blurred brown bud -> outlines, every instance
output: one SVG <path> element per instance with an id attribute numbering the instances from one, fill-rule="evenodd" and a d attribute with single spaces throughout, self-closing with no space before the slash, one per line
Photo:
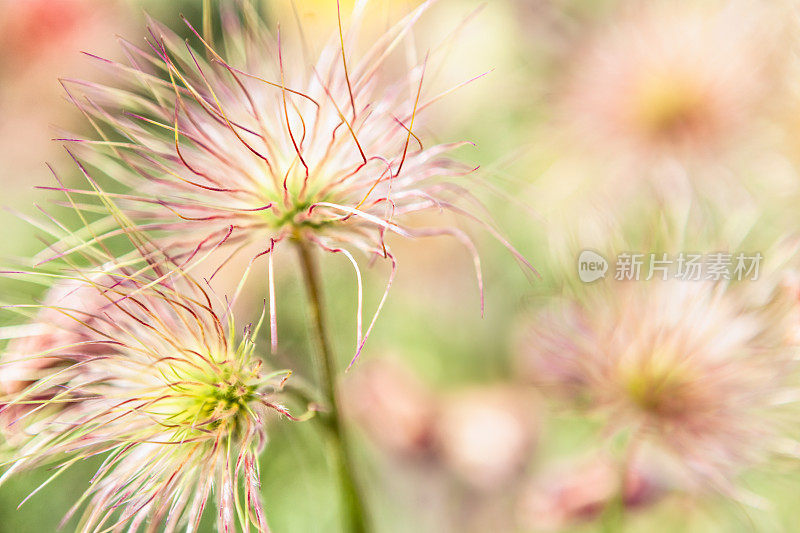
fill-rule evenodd
<path id="1" fill-rule="evenodd" d="M 518 508 L 518 518 L 522 527 L 540 531 L 556 531 L 580 523 L 598 519 L 613 503 L 615 498 L 619 497 L 623 476 L 615 462 L 604 459 L 593 459 L 564 467 L 549 473 L 534 481 L 522 493 Z M 623 501 L 625 508 L 632 509 L 654 504 L 665 492 L 654 475 L 638 467 L 633 467 L 625 474 Z"/>

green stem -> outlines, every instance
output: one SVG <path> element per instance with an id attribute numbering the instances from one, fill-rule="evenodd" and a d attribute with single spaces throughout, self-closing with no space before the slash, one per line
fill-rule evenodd
<path id="1" fill-rule="evenodd" d="M 296 242 L 310 306 L 311 320 L 317 345 L 316 356 L 316 364 L 320 377 L 320 385 L 329 410 L 326 416 L 319 418 L 325 421 L 328 431 L 330 449 L 339 478 L 345 527 L 345 531 L 355 533 L 364 533 L 368 531 L 363 501 L 354 474 L 352 453 L 340 413 L 340 409 L 335 368 L 336 364 L 328 335 L 327 327 L 323 311 L 321 279 L 309 244 L 301 236 Z"/>
<path id="2" fill-rule="evenodd" d="M 601 518 L 601 529 L 603 533 L 620 533 L 624 530 L 625 512 L 625 497 L 624 493 L 625 487 L 623 484 L 608 503 L 603 511 Z"/>
<path id="3" fill-rule="evenodd" d="M 602 514 L 601 521 L 602 531 L 605 533 L 619 533 L 624 532 L 627 507 L 625 502 L 629 480 L 640 440 L 640 434 L 643 428 L 637 428 L 634 432 L 626 446 L 620 467 L 620 473 L 617 490 L 612 498 L 608 503 Z"/>

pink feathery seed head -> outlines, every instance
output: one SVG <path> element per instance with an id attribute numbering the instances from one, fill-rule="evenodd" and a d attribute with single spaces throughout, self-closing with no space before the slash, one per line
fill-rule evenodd
<path id="1" fill-rule="evenodd" d="M 748 125 L 767 90 L 772 90 L 768 65 L 774 52 L 770 35 L 752 21 L 767 18 L 767 9 L 745 2 L 680 8 L 669 2 L 633 3 L 633 4 L 579 54 L 570 73 L 563 106 L 564 118 L 589 145 L 601 153 L 612 149 L 635 160 L 652 162 L 673 157 L 693 159 L 717 155 L 733 141 L 748 136 Z"/>
<path id="2" fill-rule="evenodd" d="M 58 276 L 64 280 L 41 305 L 7 306 L 7 311 L 39 309 L 30 327 L 33 334 L 24 346 L 25 364 L 10 354 L 0 367 L 12 369 L 13 385 L 2 398 L 1 416 L 14 416 L 14 450 L 0 483 L 18 471 L 44 464 L 55 465 L 54 477 L 80 460 L 102 454 L 107 457 L 65 521 L 86 504 L 78 530 L 87 532 L 104 529 L 137 531 L 143 524 L 161 524 L 167 531 L 196 530 L 213 487 L 221 531 L 268 531 L 259 485 L 258 457 L 266 442 L 264 425 L 270 413 L 292 417 L 275 399 L 290 371 L 268 372 L 256 354 L 254 341 L 261 323 L 245 327 L 242 339 L 238 342 L 229 303 L 218 302 L 204 286 L 146 241 L 138 240 L 137 252 L 87 269 L 67 268 Z M 81 250 L 86 257 L 102 257 L 104 249 L 102 245 Z M 49 279 L 43 270 L 12 274 Z M 52 365 L 54 354 L 66 364 Z"/>
<path id="3" fill-rule="evenodd" d="M 761 463 L 780 449 L 784 438 L 779 421 L 785 409 L 780 404 L 792 386 L 789 377 L 794 370 L 794 346 L 790 341 L 788 320 L 775 320 L 775 309 L 769 305 L 754 307 L 745 305 L 732 289 L 708 282 L 671 281 L 609 282 L 587 288 L 589 295 L 571 306 L 569 312 L 547 311 L 530 325 L 532 338 L 540 337 L 545 340 L 523 347 L 521 357 L 527 367 L 535 370 L 539 381 L 588 398 L 593 409 L 607 416 L 610 431 L 630 430 L 637 445 L 639 441 L 678 459 L 691 484 L 734 494 L 733 481 L 743 468 Z"/>
<path id="4" fill-rule="evenodd" d="M 434 48 L 401 79 L 384 80 L 383 66 L 410 37 L 413 25 L 432 2 L 425 2 L 382 36 L 357 58 L 353 57 L 363 10 L 355 8 L 349 30 L 341 26 L 315 62 L 310 62 L 307 49 L 278 28 L 275 38 L 247 5 L 223 8 L 222 19 L 225 47 L 217 48 L 187 21 L 192 38 L 186 42 L 156 23 L 151 23 L 147 48 L 123 42 L 129 65 L 97 59 L 119 75 L 120 88 L 73 80 L 64 83 L 71 98 L 97 129 L 97 140 L 67 139 L 82 158 L 131 190 L 130 194 L 112 195 L 129 218 L 157 234 L 172 253 L 206 247 L 224 237 L 231 256 L 250 253 L 254 260 L 272 255 L 277 246 L 291 240 L 303 240 L 325 251 L 345 255 L 361 278 L 353 252 L 391 261 L 393 280 L 395 263 L 386 238 L 391 234 L 405 237 L 454 236 L 475 255 L 474 245 L 460 229 L 449 227 L 411 228 L 402 223 L 412 213 L 451 211 L 468 220 L 478 220 L 479 207 L 460 200 L 473 200 L 466 185 L 461 183 L 475 168 L 456 162 L 449 154 L 464 143 L 429 145 L 421 132 L 426 110 L 452 90 L 432 94 L 435 68 L 447 46 Z M 357 354 L 371 328 L 357 334 Z M 76 193 L 97 196 L 93 189 Z M 480 285 L 479 259 L 474 255 Z"/>

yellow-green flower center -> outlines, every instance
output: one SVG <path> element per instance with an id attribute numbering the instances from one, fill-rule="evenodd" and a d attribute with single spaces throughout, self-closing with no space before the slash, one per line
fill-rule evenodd
<path id="1" fill-rule="evenodd" d="M 195 371 L 173 386 L 174 394 L 169 402 L 171 414 L 169 422 L 175 424 L 192 433 L 207 431 L 223 430 L 229 434 L 235 433 L 242 425 L 242 420 L 249 416 L 251 403 L 257 400 L 258 374 L 253 370 L 236 367 L 230 363 L 225 362 L 211 367 L 207 373 Z"/>
<path id="2" fill-rule="evenodd" d="M 651 415 L 663 417 L 681 416 L 689 407 L 691 393 L 690 386 L 692 381 L 687 369 L 673 358 L 669 357 L 661 358 L 653 356 L 644 361 L 643 360 L 620 369 L 624 391 L 630 401 L 640 410 Z"/>

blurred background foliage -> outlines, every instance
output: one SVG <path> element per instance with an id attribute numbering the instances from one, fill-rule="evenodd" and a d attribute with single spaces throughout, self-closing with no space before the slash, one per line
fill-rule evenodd
<path id="1" fill-rule="evenodd" d="M 598 531 L 607 496 L 579 493 L 605 490 L 609 482 L 601 470 L 587 470 L 573 497 L 586 504 L 573 509 L 560 500 L 542 505 L 548 478 L 554 487 L 575 473 L 560 474 L 553 466 L 593 461 L 605 439 L 595 422 L 553 402 L 518 374 L 518 330 L 531 312 L 575 282 L 575 251 L 587 247 L 606 249 L 621 241 L 643 250 L 676 251 L 732 245 L 738 250 L 769 249 L 797 223 L 799 143 L 795 6 L 787 0 L 750 10 L 747 2 L 700 2 L 710 9 L 744 10 L 772 36 L 750 44 L 759 69 L 758 103 L 722 112 L 744 114 L 741 134 L 712 155 L 684 154 L 692 183 L 712 191 L 715 202 L 694 202 L 677 213 L 664 213 L 665 195 L 650 195 L 665 179 L 644 179 L 655 167 L 646 148 L 615 143 L 613 131 L 599 141 L 579 130 L 586 115 L 571 99 L 613 106 L 603 79 L 586 87 L 576 74 L 594 46 L 612 62 L 616 54 L 645 55 L 649 50 L 615 50 L 636 3 L 619 0 L 493 0 L 484 5 L 453 46 L 445 78 L 455 84 L 486 71 L 492 72 L 440 103 L 421 133 L 432 142 L 467 139 L 477 144 L 458 155 L 481 169 L 476 191 L 511 242 L 535 265 L 542 278 L 529 280 L 503 246 L 471 227 L 485 265 L 486 317 L 482 319 L 469 255 L 457 244 L 444 239 L 396 244 L 400 271 L 389 302 L 366 349 L 360 366 L 343 378 L 371 508 L 380 532 Z M 63 96 L 58 77 L 102 79 L 107 75 L 79 51 L 119 58 L 115 34 L 142 43 L 147 13 L 186 36 L 179 13 L 200 25 L 201 0 L 0 0 L 0 179 L 2 204 L 29 216 L 53 198 L 32 186 L 53 183 L 44 161 L 52 163 L 66 179 L 77 179 L 55 138 L 61 129 L 82 132 L 87 127 Z M 300 424 L 274 424 L 262 463 L 263 490 L 273 532 L 336 532 L 336 495 L 315 426 Z M 779 464 L 778 474 L 749 473 L 742 482 L 770 504 L 764 509 L 746 508 L 716 496 L 700 499 L 676 491 L 631 511 L 626 518 L 626 530 L 672 532 L 797 531 L 798 466 Z M 48 475 L 44 470 L 22 475 L 0 488 L 0 533 L 55 532 L 60 519 L 91 477 L 92 464 L 68 472 L 17 511 L 18 503 Z M 281 368 L 290 360 L 301 376 L 311 374 L 302 290 L 293 267 L 284 267 L 280 280 Z M 354 324 L 354 280 L 342 257 L 324 257 L 330 316 L 337 318 L 336 343 L 345 366 Z M 471 0 L 441 0 L 417 27 L 420 53 L 482 3 Z M 11 210 L 0 212 L 3 257 L 28 256 L 41 248 L 36 231 Z M 313 39 L 328 39 L 336 29 L 335 0 L 297 0 L 298 12 Z M 374 0 L 376 17 L 368 22 L 378 30 L 416 4 L 407 0 Z M 274 24 L 295 21 L 289 0 L 264 1 L 264 16 Z M 367 273 L 367 301 L 377 302 L 384 287 L 386 268 L 379 264 Z M 5 299 L 40 295 L 39 289 L 2 283 Z M 674 11 L 697 9 L 697 3 L 686 0 L 669 4 Z M 699 68 L 713 69 L 730 58 L 722 54 Z M 622 150 L 647 153 L 640 157 L 613 159 Z M 731 184 L 731 194 L 721 192 L 719 183 Z M 255 314 L 259 300 L 244 303 Z M 731 22 L 730 35 L 745 30 Z M 353 1 L 341 3 L 345 18 Z M 214 530 L 211 514 L 203 530 Z M 740 87 L 725 86 L 714 90 L 739 91 Z"/>

